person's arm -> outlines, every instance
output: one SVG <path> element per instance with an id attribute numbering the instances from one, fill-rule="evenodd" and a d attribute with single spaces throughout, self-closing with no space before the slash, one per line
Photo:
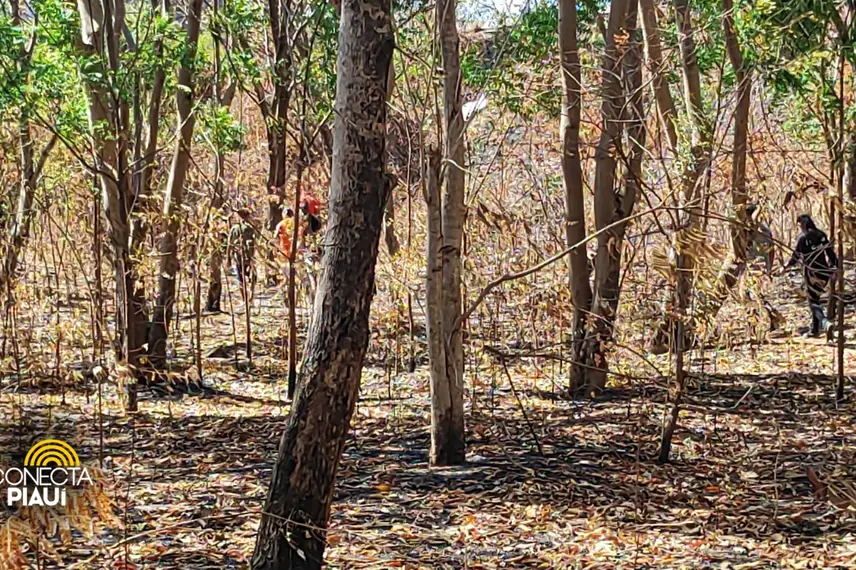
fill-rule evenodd
<path id="1" fill-rule="evenodd" d="M 838 259 L 836 254 L 834 250 L 833 244 L 829 240 L 824 234 L 824 240 L 823 245 L 830 269 L 837 272 L 838 263 Z"/>
<path id="2" fill-rule="evenodd" d="M 800 234 L 798 241 L 787 264 L 785 265 L 785 269 L 788 269 L 792 267 L 803 260 L 806 247 L 806 238 L 804 234 Z"/>

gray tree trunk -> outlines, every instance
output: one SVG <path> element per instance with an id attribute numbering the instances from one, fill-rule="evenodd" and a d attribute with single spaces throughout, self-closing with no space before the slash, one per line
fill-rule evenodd
<path id="1" fill-rule="evenodd" d="M 585 205 L 583 188 L 581 159 L 579 150 L 581 111 L 581 66 L 578 49 L 576 2 L 572 0 L 559 0 L 559 47 L 561 58 L 563 97 L 560 131 L 563 143 L 562 166 L 565 197 L 565 232 L 568 247 L 580 242 L 586 237 Z M 586 246 L 580 246 L 569 254 L 569 281 L 574 307 L 572 330 L 572 354 L 579 355 L 586 330 L 587 316 L 591 308 L 592 294 Z M 583 369 L 579 366 L 572 366 L 570 383 L 571 387 L 582 383 Z"/>
<path id="2" fill-rule="evenodd" d="M 166 359 L 166 347 L 176 292 L 176 278 L 179 266 L 177 246 L 179 233 L 181 227 L 183 191 L 188 168 L 196 116 L 192 113 L 193 99 L 193 73 L 191 65 L 195 57 L 200 31 L 202 0 L 189 0 L 187 6 L 186 57 L 178 72 L 178 87 L 176 91 L 176 103 L 178 120 L 177 127 L 179 132 L 165 194 L 163 212 L 166 224 L 159 246 L 160 261 L 159 274 L 159 292 L 152 319 L 149 336 L 150 363 L 157 368 L 164 366 Z"/>
<path id="3" fill-rule="evenodd" d="M 443 409 L 432 409 L 432 439 L 429 459 L 432 465 L 455 465 L 465 462 L 465 432 L 463 402 L 463 374 L 464 370 L 461 315 L 463 310 L 461 279 L 461 259 L 465 206 L 464 201 L 465 179 L 463 170 L 465 155 L 459 46 L 456 18 L 456 0 L 439 0 L 436 5 L 436 20 L 444 73 L 443 86 L 444 118 L 445 133 L 443 175 L 444 190 L 441 207 L 442 245 L 439 250 L 442 280 L 442 354 L 429 353 L 432 370 L 439 367 L 438 362 L 444 362 L 443 377 L 432 378 L 432 384 L 443 385 L 442 392 L 448 391 L 448 398 L 432 400 L 432 404 L 442 405 Z"/>
<path id="4" fill-rule="evenodd" d="M 383 216 L 388 190 L 385 167 L 386 86 L 394 45 L 390 21 L 390 0 L 343 0 L 341 13 L 332 177 L 325 242 L 335 246 L 326 248 L 299 382 L 293 406 L 283 433 L 251 563 L 253 570 L 319 570 L 323 563 L 326 530 L 336 472 L 358 395 L 362 365 L 369 338 L 368 323 Z"/>

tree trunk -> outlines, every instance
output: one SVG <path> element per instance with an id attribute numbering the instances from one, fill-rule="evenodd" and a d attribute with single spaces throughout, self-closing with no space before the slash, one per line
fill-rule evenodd
<path id="1" fill-rule="evenodd" d="M 166 364 L 166 347 L 176 291 L 176 278 L 179 266 L 177 246 L 179 232 L 181 227 L 183 188 L 186 180 L 196 116 L 192 113 L 193 99 L 193 73 L 191 65 L 194 59 L 200 31 L 202 0 L 189 0 L 187 6 L 186 54 L 178 73 L 178 87 L 176 91 L 176 101 L 179 136 L 177 140 L 164 200 L 163 214 L 166 220 L 166 226 L 160 241 L 159 293 L 152 319 L 149 336 L 150 362 L 157 369 Z"/>
<path id="2" fill-rule="evenodd" d="M 624 215 L 617 208 L 618 203 L 615 188 L 616 155 L 621 152 L 622 123 L 625 94 L 622 88 L 622 61 L 614 38 L 628 23 L 628 0 L 614 0 L 611 4 L 605 40 L 605 52 L 602 60 L 601 105 L 602 130 L 595 152 L 596 169 L 595 178 L 595 225 L 598 232 Z M 623 226 L 620 230 L 621 238 L 615 241 L 617 227 L 598 236 L 598 246 L 595 262 L 595 285 L 593 294 L 591 314 L 587 321 L 585 338 L 574 358 L 581 372 L 573 377 L 572 392 L 576 395 L 596 395 L 604 388 L 606 376 L 605 348 L 610 339 L 613 322 L 610 316 L 613 299 L 617 307 L 617 292 L 612 291 L 613 274 L 621 268 L 613 264 L 620 263 L 620 242 L 623 238 Z"/>
<path id="3" fill-rule="evenodd" d="M 129 412 L 137 409 L 135 369 L 139 367 L 146 327 L 144 297 L 138 286 L 135 263 L 130 251 L 130 218 L 133 198 L 127 159 L 128 121 L 127 105 L 121 101 L 117 106 L 100 79 L 92 82 L 84 75 L 84 84 L 87 100 L 90 133 L 96 168 L 102 189 L 102 202 L 109 229 L 109 237 L 112 250 L 116 288 L 116 362 L 130 364 L 132 376 L 125 381 L 124 405 Z M 78 0 L 78 8 L 81 24 L 81 40 L 78 48 L 87 58 L 98 54 L 101 62 L 106 61 L 109 68 L 103 70 L 102 77 L 115 78 L 120 66 L 119 39 L 124 23 L 125 6 L 122 0 L 85 2 Z M 107 23 L 112 23 L 108 30 L 102 30 Z"/>
<path id="4" fill-rule="evenodd" d="M 395 232 L 395 206 L 393 188 L 390 191 L 389 199 L 385 207 L 384 230 L 384 240 L 390 257 L 394 257 L 398 252 L 400 248 L 400 244 L 397 236 Z"/>
<path id="5" fill-rule="evenodd" d="M 639 10 L 642 17 L 642 25 L 644 33 L 648 64 L 652 78 L 652 84 L 660 120 L 667 135 L 667 140 L 671 153 L 676 154 L 678 147 L 678 140 L 676 123 L 677 113 L 665 70 L 654 0 L 639 0 Z"/>
<path id="6" fill-rule="evenodd" d="M 432 424 L 435 420 L 443 423 L 432 430 L 430 461 L 432 465 L 456 465 L 465 462 L 465 432 L 463 402 L 464 391 L 463 378 L 464 364 L 463 359 L 462 322 L 461 257 L 465 208 L 464 199 L 465 181 L 463 168 L 465 157 L 463 117 L 461 111 L 462 103 L 459 43 L 456 20 L 456 0 L 440 0 L 436 5 L 436 20 L 444 73 L 443 88 L 445 137 L 444 144 L 444 181 L 445 189 L 441 206 L 442 247 L 438 249 L 442 271 L 442 354 L 429 354 L 432 368 L 439 367 L 438 362 L 444 362 L 444 377 L 441 382 L 448 385 L 448 406 L 442 409 L 432 410 Z M 441 434 L 443 439 L 433 437 Z"/>
<path id="7" fill-rule="evenodd" d="M 696 265 L 690 243 L 694 234 L 700 231 L 703 214 L 698 188 L 703 174 L 710 165 L 712 129 L 705 116 L 701 92 L 700 76 L 690 10 L 687 0 L 674 0 L 682 68 L 684 100 L 688 113 L 692 136 L 691 161 L 682 176 L 680 203 L 681 210 L 673 246 L 676 251 L 676 284 L 672 293 L 672 310 L 665 308 L 663 321 L 652 336 L 651 352 L 664 352 L 669 346 L 674 352 L 686 350 L 691 344 L 693 330 L 684 323 L 692 294 Z"/>
<path id="8" fill-rule="evenodd" d="M 357 398 L 362 365 L 369 338 L 368 321 L 387 189 L 385 166 L 386 85 L 394 44 L 390 23 L 390 0 L 344 0 L 341 13 L 333 161 L 329 216 L 324 242 L 337 245 L 325 249 L 315 306 L 295 401 L 282 437 L 251 564 L 253 570 L 317 570 L 322 567 L 327 523 L 336 472 Z"/>
<path id="9" fill-rule="evenodd" d="M 582 241 L 586 235 L 585 210 L 581 160 L 579 149 L 581 112 L 581 67 L 578 48 L 576 2 L 572 0 L 559 0 L 559 48 L 561 56 L 563 95 L 562 111 L 560 128 L 563 144 L 562 167 L 565 196 L 565 232 L 568 247 Z M 592 294 L 586 246 L 580 246 L 569 254 L 569 281 L 574 307 L 572 330 L 572 354 L 580 355 L 586 329 L 586 317 L 591 308 Z M 582 384 L 583 369 L 577 365 L 572 365 L 570 383 L 571 387 Z"/>
<path id="10" fill-rule="evenodd" d="M 132 214 L 132 251 L 135 256 L 140 254 L 140 250 L 148 232 L 148 222 L 146 215 L 152 211 L 151 196 L 151 182 L 158 150 L 159 130 L 163 95 L 166 79 L 166 69 L 160 65 L 155 72 L 151 93 L 147 118 L 148 128 L 148 134 L 144 153 L 141 158 L 141 164 L 135 165 L 134 184 L 134 205 Z M 166 18 L 170 9 L 169 0 L 152 0 L 153 10 L 159 10 L 162 17 Z M 163 55 L 164 46 L 162 36 L 158 36 L 155 42 L 154 51 L 155 55 L 159 60 Z"/>
<path id="11" fill-rule="evenodd" d="M 213 250 L 209 259 L 208 268 L 208 289 L 206 297 L 205 312 L 219 312 L 222 293 L 222 267 L 225 250 L 224 244 L 218 242 L 213 245 Z M 215 149 L 214 194 L 211 204 L 212 211 L 221 211 L 225 203 L 225 191 L 223 177 L 225 166 L 225 157 L 222 150 L 218 145 Z M 233 80 L 223 92 L 220 83 L 220 42 L 215 43 L 215 103 L 228 111 L 236 93 L 237 82 Z"/>
<path id="12" fill-rule="evenodd" d="M 275 38 L 274 81 L 272 102 L 265 109 L 269 158 L 268 183 L 268 210 L 267 221 L 269 230 L 273 231 L 282 219 L 282 209 L 285 197 L 285 186 L 287 175 L 287 160 L 286 133 L 291 92 L 291 74 L 293 41 L 289 34 L 291 21 L 291 1 L 268 0 L 271 25 L 271 36 Z"/>
<path id="13" fill-rule="evenodd" d="M 732 0 L 722 0 L 723 12 L 723 26 L 725 34 L 727 52 L 737 80 L 737 103 L 734 115 L 733 148 L 731 182 L 731 204 L 733 213 L 737 221 L 731 224 L 731 251 L 719 274 L 710 298 L 705 300 L 701 307 L 701 317 L 710 320 L 715 318 L 729 293 L 738 282 L 747 265 L 747 255 L 750 238 L 753 228 L 746 211 L 747 196 L 746 179 L 746 158 L 752 83 L 751 76 L 745 68 L 734 25 Z"/>

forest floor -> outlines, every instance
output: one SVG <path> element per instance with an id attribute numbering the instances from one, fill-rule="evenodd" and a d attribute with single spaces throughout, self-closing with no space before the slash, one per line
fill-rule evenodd
<path id="1" fill-rule="evenodd" d="M 595 402 L 571 401 L 563 397 L 561 366 L 554 360 L 516 358 L 504 364 L 488 353 L 470 373 L 468 400 L 468 466 L 428 469 L 428 382 L 424 362 L 413 373 L 384 364 L 386 355 L 373 338 L 361 395 L 338 476 L 327 557 L 330 568 L 366 569 L 627 568 L 856 568 L 856 514 L 839 498 L 856 476 L 856 397 L 837 404 L 834 397 L 835 349 L 821 340 L 802 340 L 797 333 L 808 312 L 795 296 L 796 280 L 780 278 L 774 300 L 787 319 L 786 331 L 766 341 L 692 353 L 693 370 L 669 465 L 655 462 L 668 380 L 641 367 L 638 358 L 620 349 L 614 357 L 641 379 L 619 379 Z M 263 290 L 254 320 L 259 323 L 253 368 L 229 358 L 205 358 L 205 387 L 194 394 L 143 394 L 137 415 L 122 415 L 112 385 L 105 385 L 103 407 L 103 468 L 108 477 L 107 489 L 122 525 L 55 546 L 62 561 L 41 559 L 41 568 L 203 569 L 246 568 L 287 407 L 281 361 L 282 304 Z M 69 440 L 88 464 L 98 464 L 100 428 L 95 384 L 77 383 L 44 395 L 6 379 L 0 399 L 0 442 L 17 457 L 35 433 Z M 223 333 L 207 339 L 203 353 L 234 346 L 229 314 L 203 317 L 203 326 Z M 648 364 L 668 371 L 668 357 L 649 357 Z M 848 370 L 856 370 L 856 353 L 849 345 L 845 355 Z M 824 498 L 810 479 L 814 476 L 830 485 Z M 740 309 L 732 308 L 731 320 L 740 322 Z"/>

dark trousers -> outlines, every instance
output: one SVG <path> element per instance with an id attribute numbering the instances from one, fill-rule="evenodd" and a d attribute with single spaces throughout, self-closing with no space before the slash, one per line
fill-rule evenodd
<path id="1" fill-rule="evenodd" d="M 830 277 L 828 273 L 809 270 L 805 272 L 805 283 L 811 315 L 811 334 L 815 335 L 820 333 L 826 322 L 825 312 L 821 300 L 821 296 L 824 292 L 827 286 Z"/>

